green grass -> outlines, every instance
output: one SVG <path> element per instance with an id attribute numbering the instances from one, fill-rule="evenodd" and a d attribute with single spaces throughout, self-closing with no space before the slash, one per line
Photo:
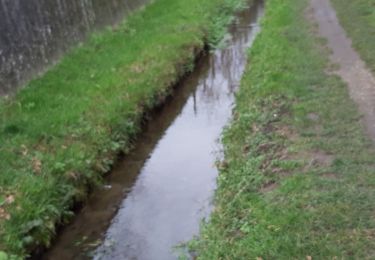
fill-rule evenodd
<path id="1" fill-rule="evenodd" d="M 338 16 L 341 23 L 351 38 L 353 42 L 353 46 L 357 49 L 361 56 L 363 60 L 365 60 L 370 69 L 375 73 L 375 47 L 374 49 L 375 41 L 375 0 L 353 0 L 349 1 L 343 0 L 332 0 L 333 5 L 337 11 Z"/>
<path id="2" fill-rule="evenodd" d="M 164 98 L 171 93 L 171 87 L 183 75 L 192 68 L 195 58 L 204 48 L 205 44 L 215 45 L 220 37 L 223 26 L 230 21 L 232 13 L 241 6 L 242 0 L 158 0 L 133 15 L 117 28 L 94 35 L 90 40 L 72 51 L 57 65 L 40 78 L 33 81 L 13 97 L 0 99 L 0 250 L 22 256 L 39 246 L 48 246 L 55 233 L 55 225 L 64 223 L 72 217 L 71 207 L 75 202 L 84 200 L 89 189 L 100 181 L 103 173 L 108 172 L 117 154 L 121 151 L 127 153 L 132 146 L 132 141 L 139 130 L 144 113 L 163 102 Z"/>
<path id="3" fill-rule="evenodd" d="M 226 129 L 223 137 L 225 160 L 220 165 L 220 174 L 215 200 L 215 209 L 208 223 L 203 224 L 200 237 L 190 243 L 191 249 L 195 251 L 199 259 L 311 259 L 375 259 L 375 179 L 374 150 L 371 142 L 364 134 L 356 107 L 349 97 L 346 85 L 337 76 L 328 76 L 323 72 L 328 65 L 328 53 L 323 40 L 315 38 L 313 26 L 305 18 L 306 0 L 267 0 L 266 5 L 266 15 L 262 23 L 262 30 L 249 53 L 249 65 L 244 75 L 236 101 L 236 107 L 232 124 Z"/>

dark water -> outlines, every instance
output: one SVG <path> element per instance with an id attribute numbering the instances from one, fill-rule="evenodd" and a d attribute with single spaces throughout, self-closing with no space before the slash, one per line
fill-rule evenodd
<path id="1" fill-rule="evenodd" d="M 246 63 L 246 49 L 250 46 L 259 30 L 258 22 L 263 12 L 263 3 L 259 1 L 250 8 L 238 15 L 238 20 L 231 29 L 231 35 L 228 39 L 228 47 L 205 56 L 201 59 L 193 73 L 178 86 L 174 95 L 155 115 L 146 127 L 133 152 L 120 161 L 108 178 L 105 186 L 93 194 L 87 204 L 75 219 L 73 223 L 62 232 L 53 248 L 45 254 L 44 259 L 122 259 L 159 260 L 177 259 L 174 247 L 198 234 L 200 222 L 209 215 L 218 172 L 214 164 L 220 154 L 221 146 L 219 140 L 221 132 L 230 119 L 234 100 L 234 94 L 242 76 Z"/>
<path id="2" fill-rule="evenodd" d="M 120 21 L 129 13 L 149 1 L 147 0 L 0 0 L 0 95 L 8 93 L 38 74 L 43 72 L 46 68 L 52 64 L 73 45 L 82 40 L 91 32 L 108 25 L 113 25 Z"/>

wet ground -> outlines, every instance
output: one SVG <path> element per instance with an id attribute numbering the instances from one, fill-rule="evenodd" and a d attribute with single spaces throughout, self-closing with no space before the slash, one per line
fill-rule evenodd
<path id="1" fill-rule="evenodd" d="M 332 63 L 339 65 L 337 70 L 334 72 L 344 80 L 349 85 L 350 94 L 354 101 L 358 104 L 360 112 L 363 114 L 363 121 L 370 137 L 375 141 L 375 79 L 358 54 L 352 47 L 351 41 L 347 36 L 344 30 L 339 23 L 334 9 L 329 1 L 330 0 L 311 0 L 311 5 L 310 5 L 314 20 L 318 23 L 320 36 L 326 39 L 329 48 L 332 52 L 330 59 Z"/>
<path id="2" fill-rule="evenodd" d="M 259 1 L 251 7 L 241 12 L 231 29 L 227 47 L 217 51 L 200 59 L 194 72 L 181 82 L 168 102 L 153 115 L 153 119 L 149 122 L 132 152 L 120 161 L 107 179 L 102 189 L 94 192 L 85 206 L 70 225 L 62 231 L 53 247 L 44 255 L 43 259 L 85 259 L 89 258 L 100 259 L 176 259 L 178 254 L 174 248 L 198 234 L 201 221 L 209 216 L 212 198 L 216 185 L 217 171 L 215 164 L 221 149 L 219 140 L 221 132 L 231 116 L 235 91 L 239 83 L 246 64 L 246 50 L 251 44 L 260 28 L 257 23 L 263 12 L 263 3 Z"/>

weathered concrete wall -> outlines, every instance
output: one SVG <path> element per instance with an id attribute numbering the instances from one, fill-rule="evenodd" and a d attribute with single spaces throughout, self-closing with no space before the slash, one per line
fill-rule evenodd
<path id="1" fill-rule="evenodd" d="M 128 14 L 149 0 L 0 0 L 0 95 L 2 95 L 13 92 L 16 88 L 22 85 L 35 76 L 44 71 L 55 62 L 71 47 L 84 39 L 88 33 L 108 25 L 114 24 L 122 19 Z"/>

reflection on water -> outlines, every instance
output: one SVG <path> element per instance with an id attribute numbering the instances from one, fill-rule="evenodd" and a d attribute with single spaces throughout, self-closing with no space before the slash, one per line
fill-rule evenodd
<path id="1" fill-rule="evenodd" d="M 209 216 L 212 196 L 216 187 L 217 170 L 214 165 L 221 147 L 218 139 L 223 128 L 230 118 L 234 99 L 234 93 L 239 83 L 246 64 L 246 49 L 251 44 L 259 30 L 257 23 L 263 12 L 263 5 L 261 1 L 238 16 L 238 22 L 231 30 L 232 37 L 228 43 L 228 47 L 202 58 L 197 67 L 177 88 L 173 96 L 153 117 L 138 140 L 134 151 L 121 160 L 106 180 L 105 189 L 95 191 L 85 206 L 71 225 L 62 232 L 52 249 L 44 255 L 44 259 L 87 259 L 92 256 L 96 259 L 120 259 L 161 260 L 176 259 L 173 247 L 190 239 L 199 232 L 200 221 Z M 87 254 L 91 249 L 91 254 Z"/>
<path id="2" fill-rule="evenodd" d="M 9 92 L 25 82 L 51 65 L 74 44 L 84 39 L 88 33 L 104 26 L 114 24 L 118 22 L 127 14 L 148 1 L 146 0 L 0 0 L 0 95 Z"/>
<path id="3" fill-rule="evenodd" d="M 214 165 L 216 157 L 213 151 L 220 149 L 220 145 L 217 141 L 223 128 L 230 118 L 234 99 L 234 92 L 240 81 L 246 62 L 246 56 L 245 51 L 258 31 L 258 27 L 248 27 L 260 16 L 261 6 L 257 6 L 243 15 L 238 25 L 233 28 L 232 37 L 227 48 L 223 50 L 219 50 L 209 57 L 209 62 L 204 64 L 191 75 L 192 79 L 184 83 L 191 84 L 192 93 L 182 110 L 158 142 L 149 159 L 145 162 L 135 183 L 121 205 L 120 209 L 111 224 L 105 235 L 105 241 L 97 250 L 94 259 L 143 259 L 164 260 L 177 258 L 173 251 L 173 247 L 190 239 L 199 232 L 199 224 L 202 219 L 209 216 L 211 207 L 210 202 L 216 186 L 217 169 Z M 127 174 L 127 168 L 125 164 L 122 170 L 123 174 Z"/>

